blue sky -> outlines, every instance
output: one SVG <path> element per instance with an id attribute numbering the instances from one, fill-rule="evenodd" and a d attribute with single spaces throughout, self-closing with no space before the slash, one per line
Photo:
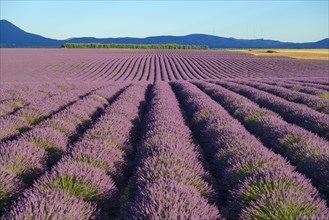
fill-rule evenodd
<path id="1" fill-rule="evenodd" d="M 92 36 L 97 37 L 141 37 L 161 35 L 184 35 L 194 33 L 201 33 L 233 38 L 250 39 L 261 38 L 297 42 L 317 41 L 329 36 L 329 0 L 290 1 L 286 0 L 242 1 L 65 1 L 61 0 L 53 1 L 17 1 L 1 0 L 1 19 L 6 19 L 26 31 L 57 39 L 66 39 L 72 37 Z"/>

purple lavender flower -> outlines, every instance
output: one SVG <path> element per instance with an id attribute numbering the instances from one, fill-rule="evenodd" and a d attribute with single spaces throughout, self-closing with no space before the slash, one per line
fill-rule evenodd
<path id="1" fill-rule="evenodd" d="M 2 211 L 10 202 L 14 198 L 25 188 L 25 185 L 23 181 L 13 172 L 1 166 L 0 167 L 0 211 Z"/>
<path id="2" fill-rule="evenodd" d="M 130 205 L 130 209 L 123 218 L 125 219 L 221 219 L 221 218 L 216 207 L 205 202 L 195 188 L 185 184 L 170 179 L 162 178 L 140 190 L 134 201 Z"/>
<path id="3" fill-rule="evenodd" d="M 10 115 L 3 118 L 0 118 L 0 139 L 4 139 L 14 135 L 19 134 L 19 132 L 23 131 L 29 128 L 29 124 L 25 119 L 18 116 Z"/>
<path id="4" fill-rule="evenodd" d="M 14 111 L 14 110 L 13 108 L 2 103 L 0 103 L 0 117 L 4 116 Z"/>
<path id="5" fill-rule="evenodd" d="M 90 116 L 84 111 L 83 111 L 80 109 L 73 108 L 75 109 L 70 108 L 72 109 L 65 109 L 65 110 L 60 112 L 53 117 L 53 119 L 57 119 L 66 121 L 76 126 L 80 125 L 81 124 L 90 122 L 91 120 Z"/>
<path id="6" fill-rule="evenodd" d="M 124 163 L 123 152 L 115 147 L 103 141 L 99 140 L 89 141 L 91 140 L 83 140 L 77 143 L 70 154 L 70 158 L 76 161 L 81 163 L 85 163 L 90 165 L 104 170 L 110 175 L 120 175 L 122 171 L 122 166 Z"/>
<path id="7" fill-rule="evenodd" d="M 86 201 L 101 201 L 113 199 L 115 194 L 116 196 L 117 190 L 111 178 L 102 170 L 98 168 L 93 167 L 89 165 L 76 162 L 72 160 L 66 160 L 63 162 L 58 164 L 51 172 L 44 175 L 35 182 L 34 187 L 39 190 L 42 191 L 49 189 L 53 189 L 62 190 L 66 191 L 68 194 L 73 195 Z"/>
<path id="8" fill-rule="evenodd" d="M 221 104 L 237 118 L 243 123 L 245 124 L 249 131 L 261 139 L 266 145 L 271 147 L 276 152 L 288 158 L 297 168 L 301 172 L 307 175 L 320 190 L 327 196 L 329 191 L 325 189 L 328 187 L 329 171 L 326 167 L 328 167 L 329 147 L 328 149 L 329 143 L 314 134 L 294 125 L 288 124 L 276 114 L 266 109 L 262 109 L 258 105 L 243 97 L 233 92 L 216 85 L 201 82 L 195 83 L 204 90 L 208 94 Z"/>
<path id="9" fill-rule="evenodd" d="M 217 178 L 220 179 L 219 185 L 223 192 L 224 197 L 231 196 L 242 185 L 247 182 L 249 177 L 256 181 L 262 179 L 270 179 L 268 185 L 272 185 L 271 178 L 267 178 L 268 173 L 275 173 L 274 170 L 282 170 L 286 172 L 287 185 L 294 185 L 294 191 L 298 197 L 297 201 L 307 201 L 307 203 L 315 204 L 310 213 L 306 210 L 305 215 L 321 214 L 327 211 L 325 204 L 317 190 L 313 188 L 309 181 L 300 175 L 298 179 L 293 177 L 294 168 L 290 165 L 281 157 L 268 150 L 254 137 L 247 132 L 239 122 L 235 120 L 218 104 L 195 86 L 187 83 L 172 83 L 173 87 L 191 119 L 192 126 L 200 132 L 198 136 L 207 151 L 211 148 L 212 152 L 217 152 L 214 157 L 212 153 L 211 154 L 214 166 L 213 168 Z M 285 187 L 279 188 L 273 187 L 279 191 L 270 191 L 266 184 L 260 184 L 259 188 L 253 187 L 258 194 L 252 194 L 254 200 L 259 201 L 267 197 L 275 198 L 275 193 L 278 192 L 282 197 L 278 200 L 273 200 L 273 206 L 277 203 L 284 203 L 284 198 L 291 196 L 288 191 L 286 192 Z M 290 204 L 292 205 L 291 209 L 302 211 L 306 206 L 301 202 L 295 202 L 292 200 Z M 285 212 L 287 211 L 285 206 L 277 205 L 277 209 L 269 209 L 269 212 L 274 211 L 278 213 L 283 213 L 279 219 L 283 218 Z M 268 210 L 267 202 L 259 203 L 255 211 L 260 210 Z M 242 213 L 238 208 L 236 215 L 244 219 L 253 219 Z M 235 197 L 232 199 L 237 203 L 245 197 L 242 196 L 240 200 Z M 254 172 L 259 172 L 264 171 L 258 176 L 253 176 Z M 285 214 L 289 217 L 295 216 L 289 212 Z M 259 215 L 258 218 L 261 218 L 267 215 Z M 244 102 L 237 102 L 238 105 Z M 309 192 L 313 193 L 311 197 Z"/>
<path id="10" fill-rule="evenodd" d="M 180 145 L 163 145 L 161 146 L 152 148 L 152 150 L 147 151 L 143 153 L 144 160 L 142 160 L 135 174 L 136 176 L 136 185 L 140 187 L 146 185 L 155 181 L 160 178 L 169 178 L 194 187 L 206 198 L 214 198 L 214 191 L 205 180 L 208 179 L 209 181 L 209 175 L 203 168 L 197 157 L 196 158 L 197 153 L 189 149 L 188 150 L 188 146 Z"/>
<path id="11" fill-rule="evenodd" d="M 315 188 L 313 188 L 309 180 L 306 179 L 298 173 L 285 170 L 280 167 L 274 170 L 265 169 L 254 172 L 247 177 L 245 181 L 233 191 L 231 195 L 229 208 L 231 213 L 240 213 L 241 209 L 244 209 L 260 198 L 271 198 L 272 202 L 275 203 L 285 202 L 289 197 L 286 195 L 282 194 L 282 196 L 287 196 L 288 198 L 284 199 L 281 197 L 277 197 L 275 202 L 275 198 L 273 195 L 277 191 L 294 191 L 297 195 L 301 190 L 307 197 L 299 195 L 299 199 L 305 201 L 305 203 L 310 203 L 308 207 L 304 210 L 300 207 L 299 208 L 295 207 L 292 208 L 300 209 L 301 213 L 308 214 L 306 215 L 324 213 L 329 211 L 326 207 L 324 200 L 320 200 L 318 193 Z M 265 202 L 262 207 L 259 203 L 260 210 L 268 208 Z M 315 210 L 314 214 L 310 212 L 310 208 Z M 284 213 L 284 210 L 272 210 L 276 211 Z M 272 212 L 271 210 L 267 210 L 268 212 Z"/>
<path id="12" fill-rule="evenodd" d="M 59 119 L 51 119 L 47 120 L 38 125 L 39 128 L 51 128 L 58 131 L 62 133 L 66 136 L 69 137 L 69 136 L 73 136 L 76 130 L 76 127 L 72 124 L 66 121 Z"/>
<path id="13" fill-rule="evenodd" d="M 99 211 L 95 205 L 86 202 L 80 199 L 70 195 L 62 190 L 46 190 L 42 192 L 35 190 L 27 190 L 19 199 L 14 205 L 12 209 L 8 211 L 2 218 L 3 220 L 16 219 L 22 220 L 27 219 L 43 220 L 44 219 L 65 219 L 69 220 L 84 219 L 95 219 L 99 218 Z"/>
<path id="14" fill-rule="evenodd" d="M 325 100 L 318 97 L 302 93 L 295 91 L 291 91 L 291 90 L 276 86 L 274 86 L 256 82 L 244 81 L 239 81 L 239 83 L 245 84 L 270 93 L 278 96 L 293 102 L 304 104 L 311 108 L 324 113 L 329 114 L 329 100 Z"/>
<path id="15" fill-rule="evenodd" d="M 48 157 L 55 161 L 59 159 L 60 159 L 61 156 L 63 152 L 65 152 L 68 144 L 68 140 L 66 136 L 62 133 L 58 131 L 51 128 L 36 128 L 22 135 L 20 139 L 19 140 L 30 142 L 34 144 L 38 147 L 45 149 L 48 153 Z"/>
<path id="16" fill-rule="evenodd" d="M 305 218 L 309 216 L 317 215 L 322 216 L 328 216 L 329 214 L 328 208 L 326 206 L 324 201 L 318 200 L 320 199 L 315 200 L 313 195 L 301 196 L 300 192 L 292 189 L 286 190 L 276 190 L 272 192 L 270 196 L 266 194 L 264 194 L 259 198 L 241 211 L 240 218 L 245 219 L 260 219 L 264 218 L 277 219 L 293 218 L 294 219 L 301 216 Z"/>
<path id="17" fill-rule="evenodd" d="M 129 213 L 125 218 L 149 218 L 172 219 L 179 218 L 216 219 L 220 217 L 217 208 L 209 204 L 216 194 L 207 181 L 211 179 L 209 174 L 205 171 L 199 160 L 202 158 L 192 140 L 191 136 L 191 132 L 186 125 L 174 94 L 168 84 L 157 83 L 153 88 L 151 92 L 152 99 L 146 116 L 145 125 L 142 132 L 142 139 L 141 144 L 138 149 L 138 166 L 131 185 L 131 198 L 128 209 Z M 155 133 L 161 134 L 154 139 Z M 160 145 L 156 144 L 161 141 Z M 178 205 L 182 203 L 186 205 Z"/>
<path id="18" fill-rule="evenodd" d="M 248 98 L 254 101 L 262 107 L 265 107 L 277 113 L 288 122 L 296 124 L 321 136 L 329 140 L 329 116 L 325 114 L 320 113 L 307 107 L 306 106 L 290 102 L 281 98 L 248 86 L 238 84 L 230 82 L 217 81 L 217 83 Z"/>
<path id="19" fill-rule="evenodd" d="M 29 124 L 35 124 L 39 123 L 42 119 L 43 116 L 47 114 L 47 113 L 42 112 L 39 108 L 30 108 L 28 109 L 24 109 L 20 111 L 17 113 L 18 115 L 19 116 L 26 119 L 27 120 Z"/>
<path id="20" fill-rule="evenodd" d="M 29 182 L 29 180 L 33 178 L 45 170 L 45 163 L 47 156 L 47 154 L 45 150 L 34 145 L 30 143 L 22 141 L 14 141 L 4 145 L 0 147 L 0 165 L 5 168 L 12 171 L 17 175 L 22 177 L 25 181 Z"/>

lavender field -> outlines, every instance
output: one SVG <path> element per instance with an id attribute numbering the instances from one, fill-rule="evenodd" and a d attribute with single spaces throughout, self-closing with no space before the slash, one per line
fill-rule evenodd
<path id="1" fill-rule="evenodd" d="M 117 50 L 95 49 L 1 49 L 0 144 L 0 219 L 194 219 L 329 219 L 329 61 L 303 60 L 284 57 L 259 57 L 243 53 L 217 50 L 198 51 L 190 50 Z"/>

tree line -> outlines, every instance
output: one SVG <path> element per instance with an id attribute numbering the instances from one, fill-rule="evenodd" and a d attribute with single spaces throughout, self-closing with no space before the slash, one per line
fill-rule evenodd
<path id="1" fill-rule="evenodd" d="M 170 44 L 110 44 L 90 43 L 66 43 L 61 47 L 66 48 L 105 48 L 126 49 L 173 49 L 194 50 L 207 50 L 209 46 L 201 45 L 190 45 Z"/>

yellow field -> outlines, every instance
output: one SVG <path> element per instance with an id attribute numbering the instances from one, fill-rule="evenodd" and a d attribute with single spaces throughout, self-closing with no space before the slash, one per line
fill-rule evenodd
<path id="1" fill-rule="evenodd" d="M 310 59 L 325 60 L 329 60 L 329 49 L 253 49 L 249 50 L 245 49 L 246 50 L 233 50 L 236 51 L 243 52 L 252 54 L 258 56 L 284 56 L 291 57 L 299 59 Z"/>

